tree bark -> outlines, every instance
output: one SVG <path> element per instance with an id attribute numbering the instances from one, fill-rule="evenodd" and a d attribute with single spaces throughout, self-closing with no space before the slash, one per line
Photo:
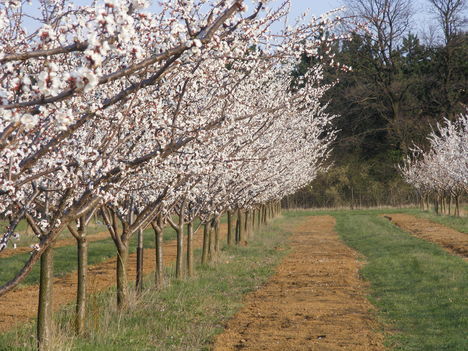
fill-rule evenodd
<path id="1" fill-rule="evenodd" d="M 240 242 L 240 224 L 239 213 L 236 218 L 235 236 L 235 242 L 237 246 Z"/>
<path id="2" fill-rule="evenodd" d="M 127 269 L 128 253 L 128 243 L 125 242 L 117 248 L 118 253 L 117 258 L 116 274 L 117 284 L 117 305 L 119 309 L 123 309 L 127 305 L 128 301 L 128 281 L 127 272 L 126 267 Z"/>
<path id="3" fill-rule="evenodd" d="M 238 244 L 242 243 L 244 239 L 244 228 L 242 211 L 239 208 L 238 213 Z"/>
<path id="4" fill-rule="evenodd" d="M 40 260 L 40 276 L 39 299 L 38 307 L 37 328 L 37 345 L 39 351 L 49 351 L 51 344 L 52 322 L 52 308 L 53 286 L 53 250 L 50 245 L 43 253 Z"/>
<path id="5" fill-rule="evenodd" d="M 227 232 L 227 245 L 230 246 L 232 245 L 232 213 L 231 211 L 227 211 L 227 227 L 228 225 Z"/>
<path id="6" fill-rule="evenodd" d="M 255 209 L 252 209 L 251 212 L 251 226 L 252 230 L 254 230 L 256 222 L 256 216 Z"/>
<path id="7" fill-rule="evenodd" d="M 203 240 L 202 257 L 201 263 L 205 265 L 208 261 L 209 241 L 209 231 L 210 223 L 208 222 L 204 224 Z"/>
<path id="8" fill-rule="evenodd" d="M 244 228 L 245 236 L 246 240 L 249 240 L 250 236 L 249 224 L 250 216 L 249 217 L 250 211 L 248 210 L 247 209 L 245 213 L 244 224 Z"/>
<path id="9" fill-rule="evenodd" d="M 143 271 L 144 249 L 144 235 L 143 229 L 140 228 L 138 231 L 137 252 L 136 274 L 136 288 L 137 292 L 141 292 L 143 289 Z"/>
<path id="10" fill-rule="evenodd" d="M 163 257 L 163 253 L 162 249 L 163 243 L 163 232 L 161 224 L 152 223 L 153 228 L 155 237 L 155 284 L 156 288 L 161 288 L 164 283 L 164 276 Z"/>
<path id="11" fill-rule="evenodd" d="M 83 335 L 85 331 L 86 310 L 87 292 L 87 283 L 88 261 L 88 243 L 86 237 L 85 238 L 82 233 L 80 239 L 77 240 L 78 262 L 78 269 L 76 308 L 75 329 L 77 335 Z"/>
<path id="12" fill-rule="evenodd" d="M 177 246 L 176 267 L 176 278 L 179 279 L 183 278 L 183 267 L 184 259 L 183 252 L 184 254 L 183 247 L 183 224 L 176 230 L 177 236 Z"/>
<path id="13" fill-rule="evenodd" d="M 257 228 L 259 229 L 262 223 L 261 222 L 261 208 L 258 209 L 257 220 Z"/>
<path id="14" fill-rule="evenodd" d="M 216 254 L 217 255 L 219 253 L 220 249 L 220 239 L 219 222 L 219 218 L 218 216 L 215 220 L 214 235 L 214 251 Z"/>
<path id="15" fill-rule="evenodd" d="M 213 259 L 215 254 L 214 253 L 215 248 L 214 247 L 214 233 L 215 223 L 215 219 L 212 219 L 211 222 L 209 229 L 208 238 L 208 260 L 210 263 Z"/>
<path id="16" fill-rule="evenodd" d="M 194 266 L 193 245 L 193 222 L 189 222 L 187 225 L 187 273 L 188 277 L 193 277 L 194 273 Z"/>
<path id="17" fill-rule="evenodd" d="M 451 213 L 451 206 L 452 202 L 452 198 L 451 194 L 448 198 L 448 214 L 450 217 Z"/>

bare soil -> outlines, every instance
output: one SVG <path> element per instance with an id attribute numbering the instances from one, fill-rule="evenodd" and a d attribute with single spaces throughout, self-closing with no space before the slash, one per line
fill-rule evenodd
<path id="1" fill-rule="evenodd" d="M 366 300 L 367 286 L 359 277 L 359 270 L 362 264 L 358 259 L 358 254 L 343 243 L 334 231 L 335 221 L 333 217 L 327 216 L 309 218 L 292 230 L 293 234 L 291 241 L 292 251 L 279 266 L 275 275 L 260 289 L 248 295 L 245 299 L 245 305 L 237 315 L 229 321 L 224 332 L 217 337 L 214 347 L 215 351 L 253 350 L 284 351 L 327 351 L 331 350 L 368 351 L 384 350 L 383 343 L 383 335 L 378 332 L 380 328 L 374 317 L 374 307 Z"/>
<path id="2" fill-rule="evenodd" d="M 466 260 L 468 260 L 468 234 L 462 233 L 456 230 L 431 221 L 406 214 L 393 214 L 384 216 L 386 218 L 392 221 L 395 225 L 419 238 L 435 243 L 443 247 L 444 249 L 452 254 L 462 257 Z"/>
<path id="3" fill-rule="evenodd" d="M 37 312 L 39 285 L 31 285 L 13 290 L 0 298 L 0 333 L 5 332 L 24 323 L 30 322 L 31 318 L 35 317 Z M 116 259 L 115 257 L 103 262 L 89 267 L 88 293 L 95 293 L 109 288 L 115 285 L 115 279 Z M 54 309 L 57 310 L 63 305 L 69 303 L 74 302 L 76 298 L 77 282 L 77 272 L 72 272 L 63 277 L 54 279 L 54 288 L 53 301 Z M 163 251 L 165 265 L 170 265 L 175 261 L 176 255 L 176 240 L 164 242 Z M 155 249 L 145 249 L 144 254 L 144 273 L 148 274 L 155 271 Z M 129 255 L 128 276 L 130 281 L 135 279 L 136 275 L 136 254 Z M 194 237 L 194 248 L 202 247 L 202 235 L 200 230 Z M 220 229 L 221 233 L 227 232 L 227 224 L 221 224 Z"/>

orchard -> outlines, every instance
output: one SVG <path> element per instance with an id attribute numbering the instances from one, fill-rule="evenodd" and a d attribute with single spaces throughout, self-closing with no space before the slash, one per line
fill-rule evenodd
<path id="1" fill-rule="evenodd" d="M 0 221 L 0 250 L 10 254 L 28 228 L 32 233 L 29 254 L 0 284 L 0 313 L 8 312 L 1 299 L 23 289 L 39 265 L 35 348 L 45 351 L 57 349 L 54 304 L 55 256 L 65 232 L 76 242 L 76 293 L 73 316 L 73 338 L 79 340 L 93 337 L 89 313 L 91 284 L 89 279 L 94 243 L 90 230 L 99 223 L 112 243 L 115 260 L 115 307 L 119 315 L 130 315 L 133 305 L 150 291 L 162 293 L 177 281 L 194 281 L 208 267 L 227 261 L 225 250 L 250 250 L 250 244 L 259 240 L 256 234 L 271 230 L 283 218 L 282 211 L 307 193 L 312 185 L 335 170 L 333 151 L 341 141 L 340 115 L 332 111 L 343 76 L 355 70 L 339 51 L 354 43 L 357 37 L 380 38 L 369 19 L 335 9 L 317 17 L 306 13 L 292 21 L 292 1 L 172 0 L 153 2 L 142 0 L 102 0 L 85 3 L 68 0 L 25 1 L 5 0 L 0 2 Z M 421 147 L 415 141 L 406 156 L 392 166 L 410 186 L 423 210 L 430 210 L 430 199 L 434 200 L 436 214 L 461 215 L 468 188 L 468 121 L 466 112 L 440 122 Z M 175 255 L 173 276 L 167 272 L 165 232 L 174 231 Z M 148 231 L 152 231 L 154 256 L 144 255 Z M 144 262 L 155 261 L 150 276 L 144 270 Z M 296 232 L 309 232 L 312 224 Z M 135 276 L 129 273 L 133 263 Z"/>

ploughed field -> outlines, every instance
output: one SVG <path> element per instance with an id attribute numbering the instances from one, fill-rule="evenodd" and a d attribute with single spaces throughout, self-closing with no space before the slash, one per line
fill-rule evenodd
<path id="1" fill-rule="evenodd" d="M 248 240 L 247 245 L 224 248 L 213 264 L 197 267 L 196 277 L 179 281 L 173 280 L 162 290 L 157 291 L 151 287 L 154 256 L 151 233 L 145 233 L 145 272 L 147 276 L 144 291 L 124 313 L 115 310 L 113 289 L 115 260 L 111 240 L 97 230 L 90 244 L 90 301 L 87 325 L 89 332 L 81 338 L 74 337 L 71 328 L 76 275 L 72 254 L 74 248 L 71 242 L 58 241 L 55 285 L 56 349 L 83 350 L 272 350 L 468 350 L 468 300 L 467 233 L 460 231 L 464 226 L 452 226 L 417 210 L 363 211 L 291 211 L 274 220 Z M 37 302 L 37 271 L 24 285 L 0 299 L 0 350 L 34 350 L 34 319 Z M 16 254 L 10 249 L 0 260 L 2 282 L 9 278 L 5 269 L 14 270 L 26 254 L 20 250 Z M 167 232 L 164 250 L 170 276 L 175 255 L 174 234 Z M 134 276 L 134 262 L 130 261 L 130 277 Z M 195 235 L 197 246 L 201 244 L 201 233 Z M 220 231 L 225 234 L 227 224 L 223 224 Z"/>

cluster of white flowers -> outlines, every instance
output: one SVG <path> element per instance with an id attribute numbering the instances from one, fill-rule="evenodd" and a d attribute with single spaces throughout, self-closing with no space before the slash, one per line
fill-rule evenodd
<path id="1" fill-rule="evenodd" d="M 318 33 L 331 32 L 338 21 L 333 20 L 305 22 L 272 35 L 272 25 L 285 22 L 287 5 L 279 11 L 257 11 L 265 4 L 253 0 L 253 16 L 241 14 L 246 8 L 244 0 L 174 1 L 162 2 L 155 13 L 141 11 L 149 4 L 142 0 L 105 0 L 92 7 L 65 1 L 40 2 L 44 6 L 54 6 L 54 19 L 44 17 L 44 24 L 35 35 L 26 36 L 21 9 L 0 3 L 0 21 L 9 21 L 7 26 L 0 25 L 0 76 L 5 77 L 0 83 L 0 214 L 7 216 L 11 224 L 3 238 L 11 236 L 19 219 L 26 214 L 51 242 L 65 225 L 84 213 L 99 206 L 110 206 L 123 217 L 129 214 L 129 202 L 150 220 L 157 212 L 169 215 L 172 208 L 183 199 L 189 201 L 192 214 L 207 215 L 237 208 L 251 208 L 269 201 L 275 201 L 311 182 L 327 157 L 335 133 L 328 128 L 333 117 L 325 114 L 323 97 L 328 86 L 322 84 L 322 66 L 311 67 L 300 83 L 290 74 L 300 62 L 303 53 L 315 54 L 317 49 L 331 45 L 330 37 L 317 41 Z M 2 13 L 17 15 L 5 17 Z"/>
<path id="2" fill-rule="evenodd" d="M 447 120 L 428 136 L 430 146 L 428 150 L 424 151 L 419 148 L 415 149 L 412 155 L 407 158 L 403 166 L 400 167 L 402 175 L 407 182 L 415 187 L 423 197 L 430 194 L 434 194 L 439 197 L 453 197 L 457 199 L 464 193 L 468 193 L 468 114 L 458 116 L 460 117 L 454 122 Z"/>

